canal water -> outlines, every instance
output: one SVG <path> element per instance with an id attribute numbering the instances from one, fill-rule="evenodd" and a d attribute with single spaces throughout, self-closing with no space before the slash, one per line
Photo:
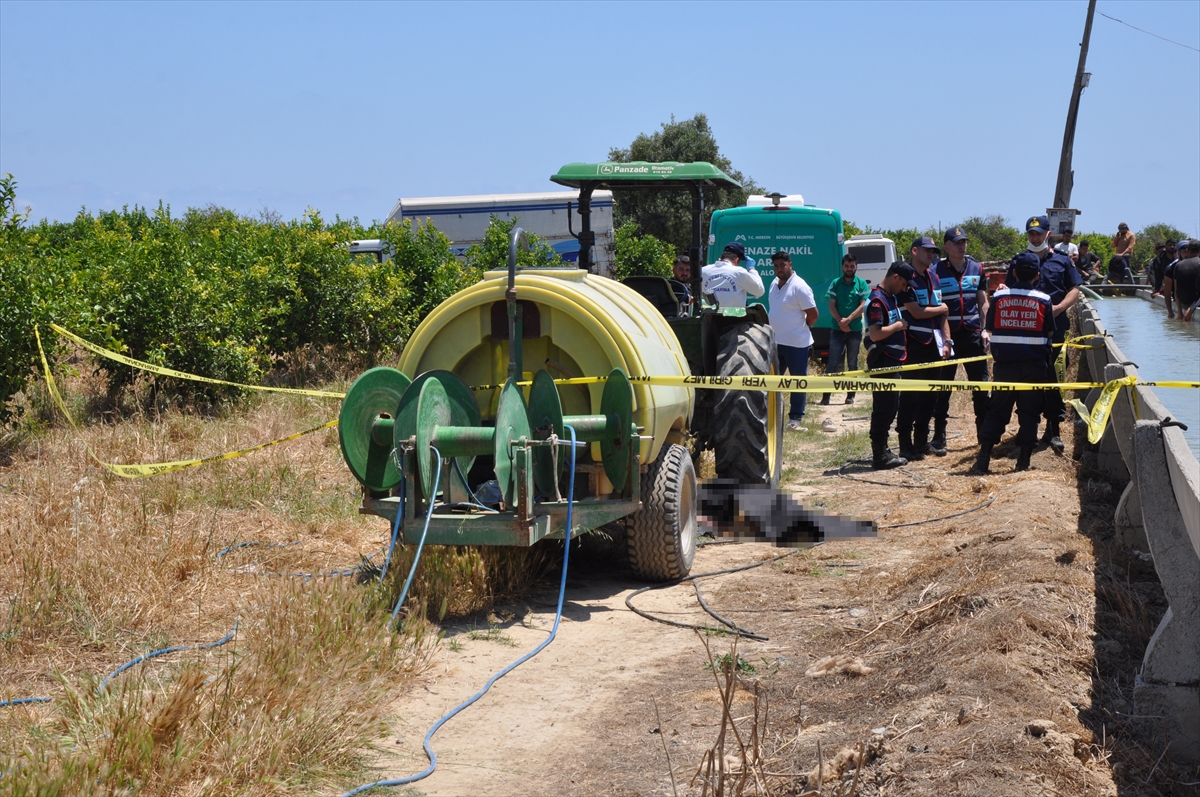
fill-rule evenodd
<path id="1" fill-rule="evenodd" d="M 1162 380 L 1200 381 L 1200 325 L 1167 318 L 1165 309 L 1139 298 L 1106 298 L 1100 301 L 1092 300 L 1092 306 L 1098 311 L 1102 323 L 1126 357 L 1137 364 L 1139 377 L 1147 381 Z M 1200 391 L 1193 389 L 1154 388 L 1155 394 L 1173 417 L 1188 426 L 1185 436 L 1194 455 L 1200 458 Z"/>

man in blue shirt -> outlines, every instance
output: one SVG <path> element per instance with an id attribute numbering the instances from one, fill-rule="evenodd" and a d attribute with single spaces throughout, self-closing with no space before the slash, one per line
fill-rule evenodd
<path id="1" fill-rule="evenodd" d="M 885 277 L 870 294 L 865 313 L 867 321 L 867 334 L 864 339 L 867 350 L 867 366 L 869 371 L 902 365 L 907 357 L 905 335 L 909 323 L 903 319 L 898 296 L 908 289 L 909 282 L 917 276 L 908 263 L 897 261 L 890 266 Z M 893 453 L 887 445 L 890 428 L 897 415 L 899 397 L 896 391 L 874 391 L 872 397 L 872 409 L 869 434 L 872 448 L 873 469 L 891 469 L 908 464 L 908 460 Z"/>
<path id="2" fill-rule="evenodd" d="M 952 346 L 947 318 L 949 308 L 942 302 L 937 264 L 938 249 L 932 238 L 924 236 L 913 241 L 911 253 L 914 276 L 908 282 L 908 289 L 900 297 L 904 318 L 908 323 L 906 334 L 906 364 L 931 363 L 931 368 L 902 372 L 903 379 L 934 380 L 940 378 L 943 368 L 938 363 L 948 358 Z M 924 459 L 936 394 L 923 391 L 906 391 L 901 395 L 898 413 L 898 429 L 900 456 L 911 461 Z"/>
<path id="3" fill-rule="evenodd" d="M 968 236 L 960 225 L 948 229 L 944 234 L 945 259 L 939 262 L 938 271 L 943 302 L 949 307 L 948 320 L 955 358 L 968 358 L 984 355 L 981 319 L 987 315 L 988 298 L 981 264 L 966 254 Z M 926 451 L 942 457 L 946 454 L 946 431 L 950 400 L 950 392 L 936 394 L 933 417 L 934 433 Z M 969 381 L 988 382 L 988 364 L 985 359 L 962 364 Z M 972 394 L 977 438 L 987 411 L 988 401 L 986 392 L 978 391 Z M 941 379 L 954 380 L 957 375 L 958 365 L 944 367 Z"/>
<path id="4" fill-rule="evenodd" d="M 1050 228 L 1048 218 L 1044 216 L 1035 216 L 1027 220 L 1026 231 L 1028 242 L 1027 251 L 1034 253 L 1039 258 L 1040 271 L 1035 288 L 1050 297 L 1053 306 L 1054 326 L 1053 343 L 1060 344 L 1064 342 L 1070 323 L 1067 311 L 1077 300 L 1082 279 L 1070 259 L 1053 251 L 1048 242 Z M 1060 438 L 1060 426 L 1066 417 L 1066 406 L 1059 391 L 1049 391 L 1045 398 L 1043 411 L 1047 421 L 1047 428 L 1041 439 L 1041 443 L 1049 445 L 1057 454 L 1063 453 L 1065 447 Z M 1058 382 L 1054 367 L 1054 356 L 1047 365 L 1049 382 Z M 1011 286 L 1017 281 L 1011 265 L 1005 279 L 1005 284 Z"/>

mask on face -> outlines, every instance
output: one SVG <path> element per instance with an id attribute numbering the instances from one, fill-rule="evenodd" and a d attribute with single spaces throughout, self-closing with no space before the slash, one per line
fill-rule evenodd
<path id="1" fill-rule="evenodd" d="M 1043 240 L 1041 245 L 1036 246 L 1031 242 L 1027 245 L 1028 250 L 1038 253 L 1045 251 L 1049 245 L 1047 240 Z"/>

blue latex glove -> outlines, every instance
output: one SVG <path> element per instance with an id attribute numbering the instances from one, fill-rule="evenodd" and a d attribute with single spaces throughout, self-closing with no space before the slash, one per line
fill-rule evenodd
<path id="1" fill-rule="evenodd" d="M 756 261 L 752 258 L 747 256 L 745 259 L 746 267 L 749 270 L 755 269 L 756 265 Z"/>

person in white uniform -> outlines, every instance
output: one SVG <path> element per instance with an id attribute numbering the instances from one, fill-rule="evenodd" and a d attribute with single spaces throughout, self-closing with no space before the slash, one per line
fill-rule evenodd
<path id="1" fill-rule="evenodd" d="M 813 292 L 807 282 L 794 273 L 790 255 L 782 250 L 775 253 L 772 258 L 777 280 L 771 283 L 769 297 L 769 318 L 775 333 L 780 367 L 794 377 L 807 375 L 810 350 L 814 340 L 811 327 L 819 319 Z M 790 399 L 788 431 L 804 431 L 803 420 L 806 409 L 807 392 L 792 392 Z"/>
<path id="2" fill-rule="evenodd" d="M 727 245 L 718 261 L 701 269 L 703 294 L 711 295 L 720 307 L 725 308 L 737 307 L 746 308 L 747 296 L 760 297 L 764 294 L 765 289 L 760 276 L 755 269 L 755 261 L 747 257 L 743 244 L 735 242 Z"/>

